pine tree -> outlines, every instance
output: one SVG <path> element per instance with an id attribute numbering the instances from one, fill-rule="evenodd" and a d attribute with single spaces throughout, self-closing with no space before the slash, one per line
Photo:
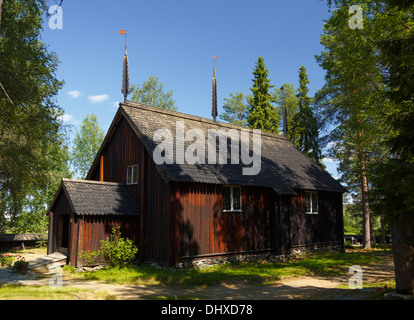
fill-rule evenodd
<path id="1" fill-rule="evenodd" d="M 389 0 L 381 1 L 363 0 L 356 2 L 363 11 L 363 29 L 352 29 L 347 27 L 351 16 L 349 12 L 350 0 L 328 0 L 329 5 L 334 4 L 336 8 L 331 17 L 324 25 L 325 32 L 320 41 L 328 49 L 316 58 L 327 72 L 326 76 L 327 84 L 321 91 L 324 97 L 322 104 L 325 115 L 331 125 L 337 125 L 333 138 L 341 141 L 340 152 L 348 158 L 346 172 L 360 189 L 362 206 L 364 213 L 364 236 L 369 223 L 365 215 L 370 207 L 374 195 L 375 207 L 380 207 L 387 221 L 393 224 L 392 235 L 396 288 L 397 293 L 414 295 L 414 250 L 412 244 L 414 240 L 414 203 L 413 198 L 414 182 L 414 132 L 412 124 L 414 120 L 414 83 L 413 78 L 414 40 L 414 5 L 412 1 L 404 0 Z M 370 196 L 368 203 L 366 195 Z M 379 146 L 383 150 L 376 150 Z"/>
<path id="2" fill-rule="evenodd" d="M 306 68 L 302 65 L 299 69 L 299 83 L 300 83 L 297 96 L 299 100 L 299 111 L 294 115 L 292 131 L 296 135 L 290 134 L 292 141 L 302 152 L 308 156 L 315 162 L 321 165 L 321 151 L 319 145 L 319 133 L 317 120 L 311 108 L 311 102 L 312 100 L 308 95 L 309 90 L 307 86 L 310 82 L 306 73 Z"/>
<path id="3" fill-rule="evenodd" d="M 270 90 L 273 86 L 268 78 L 268 71 L 265 66 L 263 57 L 259 57 L 254 70 L 253 86 L 251 89 L 253 95 L 252 104 L 249 109 L 249 116 L 247 121 L 249 128 L 259 129 L 273 133 L 279 133 L 280 116 L 278 113 L 276 108 L 272 105 L 273 99 Z"/>
<path id="4" fill-rule="evenodd" d="M 372 30 L 365 18 L 364 22 L 364 34 L 358 29 L 351 29 L 348 24 L 350 18 L 348 2 L 337 8 L 324 26 L 324 32 L 321 36 L 321 43 L 325 48 L 321 55 L 317 56 L 317 61 L 326 71 L 324 87 L 318 93 L 318 103 L 321 107 L 321 114 L 326 122 L 333 129 L 329 134 L 329 139 L 333 146 L 332 153 L 340 161 L 343 177 L 352 177 L 356 175 L 357 181 L 355 191 L 361 195 L 364 224 L 364 248 L 370 248 L 372 240 L 370 227 L 371 213 L 368 198 L 369 188 L 367 170 L 367 165 L 370 160 L 370 153 L 377 134 L 377 112 L 383 103 L 383 88 L 381 84 L 381 72 L 378 68 L 378 59 L 376 53 L 376 49 L 366 37 L 365 33 Z M 341 165 L 349 161 L 354 164 Z M 349 183 L 353 181 L 343 180 L 343 182 Z M 364 10 L 369 11 L 364 5 Z M 352 188 L 352 183 L 347 185 Z"/>
<path id="5" fill-rule="evenodd" d="M 238 92 L 234 93 L 236 94 L 230 93 L 230 98 L 224 98 L 223 109 L 225 111 L 218 116 L 223 120 L 235 125 L 246 127 L 247 123 L 248 109 L 248 103 L 245 102 L 248 101 L 249 97 L 245 97 L 244 93 Z"/>

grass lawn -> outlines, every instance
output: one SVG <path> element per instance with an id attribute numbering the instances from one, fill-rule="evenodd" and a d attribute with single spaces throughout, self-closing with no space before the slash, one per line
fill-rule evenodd
<path id="1" fill-rule="evenodd" d="M 148 285 L 159 284 L 188 287 L 197 287 L 213 285 L 225 282 L 227 283 L 243 281 L 259 285 L 274 283 L 283 278 L 299 276 L 327 276 L 347 273 L 350 266 L 355 265 L 367 265 L 380 262 L 385 256 L 391 254 L 391 250 L 386 249 L 360 250 L 349 250 L 345 253 L 337 252 L 321 252 L 303 255 L 288 262 L 282 263 L 260 261 L 255 263 L 247 262 L 217 265 L 203 269 L 194 269 L 172 270 L 168 268 L 160 268 L 144 265 L 135 265 L 128 268 L 118 269 L 114 268 L 103 269 L 93 272 L 75 273 L 74 267 L 64 267 L 64 279 L 101 281 L 114 284 L 144 284 Z"/>
<path id="2" fill-rule="evenodd" d="M 92 300 L 101 299 L 112 299 L 112 296 L 107 294 L 106 292 L 99 292 L 75 288 L 66 287 L 58 288 L 51 288 L 48 286 L 28 286 L 16 284 L 2 284 L 0 287 L 0 300 L 83 300 L 94 299 Z"/>
<path id="3" fill-rule="evenodd" d="M 264 261 L 217 265 L 203 269 L 190 269 L 174 270 L 167 268 L 158 268 L 146 265 L 135 265 L 124 269 L 110 268 L 102 269 L 95 272 L 87 272 L 79 273 L 75 272 L 75 268 L 66 266 L 63 274 L 64 280 L 88 280 L 99 281 L 112 284 L 127 285 L 166 285 L 176 287 L 203 287 L 223 283 L 247 282 L 251 284 L 260 285 L 275 283 L 280 279 L 301 276 L 317 276 L 322 277 L 342 274 L 346 274 L 350 266 L 355 265 L 366 266 L 377 263 L 390 256 L 391 252 L 390 247 L 366 250 L 347 249 L 346 253 L 336 252 L 320 252 L 302 255 L 285 263 L 280 263 Z M 32 299 L 57 300 L 113 299 L 111 295 L 105 292 L 99 292 L 67 287 L 57 288 L 14 285 L 0 285 L 0 300 L 17 299 L 28 300 Z M 395 283 L 382 282 L 369 285 L 375 288 L 395 287 Z M 159 299 L 181 299 L 181 297 L 155 297 Z M 384 289 L 379 293 L 379 299 L 383 295 Z"/>

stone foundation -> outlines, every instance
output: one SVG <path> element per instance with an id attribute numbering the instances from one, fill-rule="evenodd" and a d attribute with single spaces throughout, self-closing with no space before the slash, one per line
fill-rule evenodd
<path id="1" fill-rule="evenodd" d="M 344 252 L 344 247 L 340 245 L 338 246 L 308 247 L 300 247 L 292 249 L 291 253 L 279 255 L 270 252 L 258 253 L 234 254 L 225 256 L 221 256 L 201 258 L 192 260 L 183 261 L 177 264 L 175 268 L 177 269 L 190 268 L 197 268 L 201 269 L 220 264 L 224 264 L 242 262 L 285 262 L 295 258 L 299 255 L 312 252 L 319 251 L 337 251 Z"/>

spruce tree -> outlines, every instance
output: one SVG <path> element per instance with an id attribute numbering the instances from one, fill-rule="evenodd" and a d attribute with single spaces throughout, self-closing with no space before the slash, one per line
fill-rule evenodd
<path id="1" fill-rule="evenodd" d="M 259 57 L 254 70 L 253 86 L 251 89 L 253 95 L 252 104 L 249 109 L 248 126 L 254 129 L 259 129 L 273 133 L 279 133 L 280 116 L 275 108 L 272 104 L 273 99 L 270 90 L 273 86 L 268 78 L 268 71 L 265 66 L 263 57 Z"/>
<path id="2" fill-rule="evenodd" d="M 307 76 L 305 67 L 301 66 L 299 69 L 299 87 L 297 96 L 299 103 L 299 111 L 295 114 L 293 123 L 292 132 L 296 132 L 295 136 L 290 135 L 293 141 L 292 141 L 302 152 L 308 156 L 315 162 L 321 165 L 321 151 L 319 145 L 318 123 L 311 108 L 311 102 L 312 100 L 308 95 L 309 90 L 307 86 L 310 83 Z"/>

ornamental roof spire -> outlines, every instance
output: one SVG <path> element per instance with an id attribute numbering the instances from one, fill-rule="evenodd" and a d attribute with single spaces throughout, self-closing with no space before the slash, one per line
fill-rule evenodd
<path id="1" fill-rule="evenodd" d="M 129 87 L 129 65 L 127 53 L 127 38 L 126 31 L 121 29 L 120 34 L 125 34 L 125 51 L 123 59 L 123 66 L 122 83 L 122 87 L 121 92 L 123 93 L 124 97 L 124 102 L 128 101 L 127 100 L 127 97 L 130 92 Z"/>
<path id="2" fill-rule="evenodd" d="M 212 56 L 214 60 L 213 75 L 212 94 L 212 116 L 215 122 L 216 122 L 216 118 L 218 114 L 217 105 L 217 84 L 215 72 L 215 60 L 218 58 L 213 56 Z"/>

